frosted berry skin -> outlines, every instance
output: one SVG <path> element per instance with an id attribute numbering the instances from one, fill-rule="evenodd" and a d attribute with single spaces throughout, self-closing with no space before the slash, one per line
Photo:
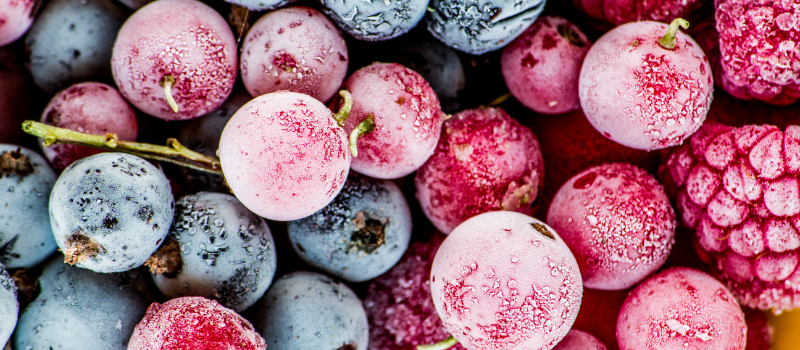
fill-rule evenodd
<path id="1" fill-rule="evenodd" d="M 342 30 L 359 40 L 378 41 L 391 39 L 406 33 L 417 25 L 425 14 L 428 4 L 428 0 L 400 0 L 374 1 L 346 0 L 342 1 L 330 0 L 321 1 L 327 15 L 331 17 Z"/>
<path id="2" fill-rule="evenodd" d="M 749 99 L 755 98 L 773 104 L 789 104 L 795 102 L 800 95 L 800 70 L 795 63 L 800 59 L 800 55 L 795 48 L 800 39 L 800 31 L 797 26 L 797 17 L 800 13 L 793 1 L 765 1 L 755 2 L 743 0 L 715 0 L 716 29 L 719 33 L 719 42 L 724 88 L 730 93 L 738 98 Z"/>
<path id="3" fill-rule="evenodd" d="M 275 244 L 269 228 L 264 220 L 248 210 L 233 196 L 221 193 L 202 192 L 186 196 L 177 201 L 175 217 L 166 246 L 171 239 L 178 243 L 170 249 L 178 249 L 181 263 L 178 271 L 152 275 L 156 285 L 166 298 L 175 298 L 185 296 L 201 296 L 216 300 L 226 307 L 236 312 L 244 311 L 262 297 L 271 283 L 276 269 Z"/>
<path id="4" fill-rule="evenodd" d="M 17 288 L 15 283 L 4 266 L 0 263 L 0 316 L 0 344 L 6 344 L 15 328 L 18 318 L 19 308 Z"/>
<path id="5" fill-rule="evenodd" d="M 419 168 L 433 153 L 440 136 L 445 116 L 434 91 L 421 75 L 397 63 L 380 63 L 376 62 L 353 73 L 345 82 L 343 88 L 351 92 L 353 99 L 353 106 L 350 116 L 345 124 L 345 131 L 349 134 L 365 119 L 372 114 L 376 129 L 358 139 L 358 156 L 354 158 L 351 164 L 352 170 L 373 177 L 383 179 L 394 179 L 410 174 Z"/>
<path id="6" fill-rule="evenodd" d="M 369 320 L 369 350 L 405 350 L 414 348 L 419 345 L 428 345 L 437 343 L 447 338 L 449 334 L 442 324 L 433 303 L 430 287 L 430 268 L 437 250 L 445 236 L 437 234 L 425 242 L 415 242 L 411 244 L 402 259 L 384 275 L 378 277 L 370 283 L 363 303 Z M 457 350 L 464 350 L 463 346 L 456 344 L 450 349 Z"/>
<path id="7" fill-rule="evenodd" d="M 249 312 L 255 328 L 266 340 L 269 350 L 366 350 L 368 339 L 368 324 L 366 315 L 361 302 L 352 290 L 342 283 L 322 274 L 301 271 L 286 275 L 275 281 L 266 294 Z"/>
<path id="8" fill-rule="evenodd" d="M 254 11 L 260 11 L 277 9 L 288 5 L 297 1 L 298 0 L 225 0 L 226 2 L 242 6 Z"/>
<path id="9" fill-rule="evenodd" d="M 319 11 L 303 6 L 297 6 L 271 11 L 258 19 L 248 32 L 245 38 L 240 59 L 242 80 L 249 93 L 253 96 L 257 96 L 281 90 L 285 90 L 307 94 L 321 101 L 328 101 L 336 94 L 346 77 L 348 64 L 348 51 L 341 33 L 331 21 Z"/>
<path id="10" fill-rule="evenodd" d="M 15 332 L 12 338 L 13 349 L 32 349 L 39 350 L 60 349 L 70 350 L 91 349 L 128 350 L 128 340 L 136 325 L 140 321 L 152 299 L 144 276 L 137 270 L 111 274 L 98 273 L 65 264 L 59 256 L 54 256 L 44 267 L 43 273 L 38 280 L 40 293 L 21 313 Z"/>
<path id="11" fill-rule="evenodd" d="M 642 169 L 626 163 L 612 163 L 590 168 L 576 175 L 565 183 L 554 197 L 547 214 L 547 223 L 557 231 L 573 252 L 580 267 L 584 287 L 603 290 L 616 290 L 629 288 L 660 268 L 666 260 L 675 241 L 676 217 L 668 198 L 663 188 L 654 177 Z"/>
<path id="12" fill-rule="evenodd" d="M 0 144 L 0 187 L 3 193 L 0 197 L 0 263 L 11 269 L 22 268 L 31 268 L 39 264 L 55 251 L 56 245 L 49 222 L 48 209 L 49 197 L 57 176 L 42 156 L 30 149 L 10 144 Z"/>
<path id="13" fill-rule="evenodd" d="M 251 323 L 238 314 L 214 301 L 201 297 L 184 297 L 170 300 L 162 304 L 154 303 L 149 306 L 143 319 L 135 326 L 127 350 L 262 350 L 266 349 L 265 341 L 254 329 Z"/>
<path id="14" fill-rule="evenodd" d="M 685 18 L 691 13 L 699 8 L 703 5 L 703 1 L 699 0 L 672 0 L 650 1 L 622 0 L 572 0 L 576 8 L 583 11 L 592 18 L 609 22 L 616 26 L 630 22 L 649 20 L 669 23 L 676 18 Z"/>
<path id="15" fill-rule="evenodd" d="M 617 339 L 620 350 L 675 350 L 688 348 L 702 350 L 745 350 L 747 328 L 742 310 L 728 289 L 708 274 L 689 268 L 680 267 L 668 269 L 647 279 L 630 292 L 622 307 L 617 323 Z"/>
<path id="16" fill-rule="evenodd" d="M 652 150 L 678 145 L 696 131 L 704 121 L 712 100 L 713 86 L 712 72 L 705 55 L 694 39 L 678 31 L 675 49 L 668 50 L 660 46 L 658 41 L 667 32 L 668 24 L 649 21 L 643 21 L 621 25 L 608 32 L 593 45 L 586 56 L 580 73 L 579 92 L 582 109 L 593 126 L 608 138 L 628 147 L 645 150 Z"/>
<path id="17" fill-rule="evenodd" d="M 0 46 L 5 46 L 17 40 L 28 30 L 33 22 L 36 0 L 2 0 L 0 3 Z"/>
<path id="18" fill-rule="evenodd" d="M 73 263 L 96 272 L 119 272 L 141 266 L 163 241 L 167 234 L 173 219 L 174 201 L 169 182 L 161 170 L 142 158 L 128 154 L 108 152 L 95 155 L 79 160 L 64 170 L 56 182 L 51 193 L 49 205 L 51 225 L 56 242 L 64 254 L 72 252 L 80 255 Z"/>
<path id="19" fill-rule="evenodd" d="M 583 331 L 572 329 L 567 334 L 552 350 L 607 350 L 607 347 L 595 337 L 592 335 Z"/>
<path id="20" fill-rule="evenodd" d="M 458 92 L 466 87 L 466 79 L 463 66 L 459 57 L 455 50 L 434 39 L 423 41 L 412 41 L 407 44 L 399 45 L 396 51 L 388 51 L 395 61 L 420 74 L 430 85 L 440 102 L 443 111 L 447 113 L 454 113 L 461 109 L 457 98 Z"/>
<path id="21" fill-rule="evenodd" d="M 537 197 L 544 177 L 544 167 L 539 144 L 533 132 L 513 119 L 500 108 L 486 108 L 465 110 L 456 114 L 442 125 L 444 130 L 434 153 L 418 171 L 415 178 L 416 195 L 426 216 L 439 230 L 446 234 L 468 218 L 486 212 L 498 210 L 511 210 L 531 215 L 534 209 L 532 205 Z"/>
<path id="22" fill-rule="evenodd" d="M 55 95 L 48 104 L 42 114 L 41 122 L 58 127 L 90 134 L 101 135 L 112 133 L 116 134 L 119 140 L 135 141 L 138 133 L 138 125 L 135 112 L 115 88 L 106 84 L 94 82 L 86 82 L 73 85 Z M 66 144 L 55 144 L 48 146 L 44 146 L 44 139 L 39 139 L 39 144 L 45 156 L 56 171 L 60 172 L 75 160 L 102 152 L 88 147 Z"/>
<path id="23" fill-rule="evenodd" d="M 507 86 L 514 97 L 528 108 L 540 113 L 559 114 L 580 108 L 578 93 L 579 74 L 583 60 L 590 47 L 591 43 L 578 27 L 561 17 L 544 16 L 539 18 L 517 38 L 503 50 L 501 61 L 502 73 Z"/>
<path id="24" fill-rule="evenodd" d="M 411 237 L 412 221 L 410 209 L 399 187 L 391 181 L 374 179 L 351 172 L 347 181 L 335 199 L 323 209 L 305 218 L 288 222 L 288 236 L 296 253 L 306 262 L 334 276 L 350 282 L 362 282 L 376 277 L 387 271 L 401 258 L 407 247 Z"/>
<path id="25" fill-rule="evenodd" d="M 215 109 L 226 100 L 236 79 L 238 58 L 236 51 L 236 41 L 225 19 L 209 6 L 194 0 L 169 0 L 153 2 L 143 7 L 130 16 L 119 31 L 113 50 L 111 61 L 114 79 L 122 95 L 137 108 L 150 115 L 166 120 L 182 120 L 196 118 Z M 177 114 L 168 105 L 162 83 L 170 75 L 174 80 L 171 93 L 179 108 Z"/>
<path id="26" fill-rule="evenodd" d="M 577 262 L 567 246 L 555 231 L 537 219 L 516 212 L 500 211 L 478 215 L 459 225 L 445 240 L 439 248 L 431 268 L 431 292 L 434 304 L 444 326 L 468 350 L 483 350 L 550 349 L 565 336 L 575 320 L 580 306 L 583 289 Z"/>
<path id="27" fill-rule="evenodd" d="M 288 221 L 302 218 L 317 212 L 331 202 L 344 185 L 349 169 L 351 158 L 347 136 L 342 128 L 337 125 L 330 110 L 319 101 L 303 94 L 282 91 L 256 97 L 236 112 L 223 131 L 218 152 L 226 180 L 235 196 L 251 211 L 270 220 Z"/>
<path id="28" fill-rule="evenodd" d="M 747 344 L 745 350 L 756 350 L 769 349 L 773 338 L 774 329 L 769 323 L 769 319 L 764 311 L 753 309 L 743 308 L 743 310 L 747 327 Z"/>
<path id="29" fill-rule="evenodd" d="M 544 8 L 545 0 L 524 0 L 520 1 L 504 0 L 493 2 L 489 0 L 479 0 L 472 2 L 468 2 L 460 0 L 432 0 L 429 6 L 432 10 L 428 12 L 426 19 L 428 26 L 428 31 L 437 39 L 457 50 L 474 55 L 478 55 L 502 48 L 523 32 L 537 18 Z"/>
<path id="30" fill-rule="evenodd" d="M 713 274 L 727 285 L 743 306 L 779 312 L 800 307 L 800 276 L 798 250 L 800 246 L 800 193 L 797 176 L 800 171 L 800 126 L 788 126 L 784 132 L 772 125 L 751 125 L 735 128 L 715 123 L 704 125 L 689 143 L 673 150 L 660 171 L 667 185 L 675 188 L 677 206 L 683 225 L 696 230 L 697 249 L 711 265 Z"/>

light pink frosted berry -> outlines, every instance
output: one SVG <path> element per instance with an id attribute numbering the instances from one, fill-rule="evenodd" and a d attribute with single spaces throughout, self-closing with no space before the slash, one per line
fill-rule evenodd
<path id="1" fill-rule="evenodd" d="M 555 196 L 548 212 L 547 221 L 560 235 L 573 252 L 580 267 L 585 287 L 604 290 L 615 290 L 628 288 L 641 281 L 663 265 L 674 244 L 676 217 L 662 186 L 647 172 L 631 164 L 615 163 L 589 168 L 567 181 Z"/>
<path id="2" fill-rule="evenodd" d="M 0 0 L 0 47 L 7 45 L 23 36 L 30 27 L 34 19 L 37 1 L 33 0 Z"/>
<path id="3" fill-rule="evenodd" d="M 498 211 L 478 215 L 459 225 L 445 240 L 439 248 L 431 268 L 431 293 L 435 307 L 445 327 L 468 350 L 501 350 L 550 349 L 566 335 L 576 318 L 583 293 L 577 262 L 567 246 L 554 230 L 538 220 L 518 212 Z"/>
<path id="4" fill-rule="evenodd" d="M 687 144 L 672 150 L 661 170 L 667 184 L 675 190 L 678 208 L 683 224 L 696 230 L 697 249 L 712 264 L 712 273 L 723 281 L 743 306 L 778 311 L 800 307 L 800 275 L 798 249 L 800 245 L 800 191 L 797 178 L 800 173 L 800 126 L 789 126 L 784 132 L 771 125 L 749 125 L 738 129 L 715 123 L 709 123 L 700 128 Z"/>
<path id="5" fill-rule="evenodd" d="M 167 301 L 163 304 L 155 303 L 151 304 L 142 320 L 135 328 L 128 345 L 128 350 L 266 350 L 265 341 L 254 329 L 251 323 L 239 315 L 215 301 L 200 297 L 183 297 Z"/>
<path id="6" fill-rule="evenodd" d="M 667 33 L 668 24 L 648 21 L 625 24 L 615 28 L 597 40 L 586 56 L 580 73 L 579 94 L 582 108 L 588 119 L 599 132 L 614 141 L 632 148 L 647 150 L 660 149 L 680 144 L 700 127 L 705 118 L 711 104 L 713 89 L 712 72 L 705 54 L 692 38 L 678 31 L 674 49 L 666 49 L 657 42 Z"/>
<path id="7" fill-rule="evenodd" d="M 745 350 L 747 329 L 744 314 L 732 294 L 723 285 L 708 274 L 689 268 L 670 268 L 646 280 L 631 291 L 621 309 L 617 324 L 617 339 L 620 350 L 741 350 Z"/>
<path id="8" fill-rule="evenodd" d="M 602 342 L 592 335 L 583 331 L 575 329 L 571 329 L 567 334 L 552 350 L 607 350 L 607 347 Z"/>

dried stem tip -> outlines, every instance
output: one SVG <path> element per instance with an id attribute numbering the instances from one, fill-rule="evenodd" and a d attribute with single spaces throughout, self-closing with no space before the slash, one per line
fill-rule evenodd
<path id="1" fill-rule="evenodd" d="M 676 45 L 676 39 L 678 31 L 678 27 L 682 27 L 685 31 L 689 26 L 689 22 L 681 18 L 677 18 L 672 21 L 666 33 L 658 42 L 663 48 L 670 50 L 674 49 Z"/>
<path id="2" fill-rule="evenodd" d="M 7 176 L 15 176 L 21 178 L 23 178 L 33 172 L 34 170 L 33 166 L 28 157 L 21 152 L 21 148 L 5 152 L 0 155 L 0 178 Z"/>
<path id="3" fill-rule="evenodd" d="M 182 261 L 179 242 L 171 238 L 167 238 L 167 241 L 154 253 L 145 261 L 144 265 L 148 267 L 151 274 L 155 275 L 162 274 L 168 277 L 174 277 L 180 270 L 182 266 Z"/>
<path id="4" fill-rule="evenodd" d="M 105 249 L 81 231 L 78 231 L 69 236 L 66 241 L 67 248 L 64 252 L 65 255 L 64 262 L 73 265 L 84 261 L 89 258 L 94 258 L 100 251 Z"/>

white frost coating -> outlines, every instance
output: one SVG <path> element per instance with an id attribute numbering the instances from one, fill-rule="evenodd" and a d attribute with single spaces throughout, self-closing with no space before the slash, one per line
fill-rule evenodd
<path id="1" fill-rule="evenodd" d="M 665 322 L 670 329 L 684 336 L 685 336 L 687 332 L 690 328 L 688 325 L 681 324 L 678 320 L 670 319 Z"/>
<path id="2" fill-rule="evenodd" d="M 17 288 L 13 280 L 7 272 L 4 266 L 0 263 L 0 344 L 4 344 L 7 342 L 15 328 L 18 319 L 19 305 L 17 299 Z"/>
<path id="3" fill-rule="evenodd" d="M 161 170 L 142 158 L 122 153 L 101 153 L 75 162 L 63 172 L 54 185 L 49 204 L 52 230 L 59 248 L 65 253 L 70 247 L 69 242 L 88 237 L 99 245 L 99 252 L 93 257 L 88 258 L 76 265 L 98 272 L 121 272 L 140 266 L 159 246 L 167 234 L 173 218 L 174 202 L 169 182 Z"/>
<path id="4" fill-rule="evenodd" d="M 428 0 L 393 0 L 375 1 L 353 0 L 322 0 L 325 13 L 332 18 L 341 29 L 357 39 L 371 41 L 386 40 L 397 37 L 407 32 L 418 24 L 424 15 L 428 4 Z"/>

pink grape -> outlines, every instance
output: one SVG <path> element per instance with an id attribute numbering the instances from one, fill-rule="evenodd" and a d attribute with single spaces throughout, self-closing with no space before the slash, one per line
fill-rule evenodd
<path id="1" fill-rule="evenodd" d="M 485 213 L 474 217 L 459 225 L 444 241 L 436 254 L 431 270 L 431 292 L 435 307 L 445 327 L 468 350 L 501 350 L 550 349 L 567 334 L 577 316 L 581 301 L 583 289 L 577 262 L 567 246 L 554 230 L 538 220 L 518 212 L 500 211 Z"/>
<path id="2" fill-rule="evenodd" d="M 268 219 L 285 221 L 296 220 L 312 214 L 326 206 L 339 193 L 348 175 L 351 157 L 347 135 L 332 117 L 331 111 L 323 104 L 310 96 L 293 92 L 281 91 L 257 97 L 246 104 L 234 114 L 222 132 L 218 153 L 226 180 L 235 196 L 251 211 Z"/>
<path id="3" fill-rule="evenodd" d="M 319 11 L 303 6 L 297 6 L 269 12 L 263 16 L 252 26 L 244 40 L 241 57 L 241 70 L 242 80 L 248 92 L 253 96 L 257 96 L 280 90 L 287 90 L 307 94 L 321 101 L 329 101 L 339 89 L 347 74 L 348 60 L 348 51 L 341 33 L 333 23 Z"/>
<path id="4" fill-rule="evenodd" d="M 4 46 L 13 42 L 22 37 L 32 24 L 34 18 L 37 0 L 0 0 L 0 47 Z"/>
<path id="5" fill-rule="evenodd" d="M 136 11 L 123 25 L 119 32 L 114 46 L 111 60 L 114 79 L 122 95 L 137 108 L 153 116 L 166 120 L 180 120 L 196 118 L 213 110 L 223 103 L 231 92 L 236 79 L 237 65 L 236 41 L 225 19 L 210 7 L 196 0 L 164 0 L 151 3 Z M 171 93 L 179 107 L 175 113 L 170 107 L 165 96 L 164 86 L 170 78 L 174 80 Z"/>
<path id="6" fill-rule="evenodd" d="M 134 111 L 116 89 L 106 84 L 94 82 L 86 82 L 73 85 L 66 89 L 57 93 L 50 101 L 42 114 L 41 121 L 47 124 L 80 132 L 101 135 L 115 132 L 120 140 L 136 141 L 138 131 L 138 125 Z M 76 160 L 101 152 L 97 149 L 69 144 L 55 144 L 48 146 L 44 146 L 44 139 L 39 139 L 44 155 L 58 173 Z"/>
<path id="7" fill-rule="evenodd" d="M 376 178 L 391 179 L 402 177 L 415 171 L 432 155 L 439 139 L 445 115 L 442 111 L 436 94 L 425 79 L 417 73 L 397 63 L 380 63 L 376 62 L 353 73 L 346 81 L 344 87 L 353 95 L 353 106 L 350 117 L 345 124 L 345 129 L 349 134 L 364 119 L 372 115 L 375 122 L 375 130 L 359 139 L 358 146 L 358 156 L 354 158 L 351 166 L 354 171 Z"/>

